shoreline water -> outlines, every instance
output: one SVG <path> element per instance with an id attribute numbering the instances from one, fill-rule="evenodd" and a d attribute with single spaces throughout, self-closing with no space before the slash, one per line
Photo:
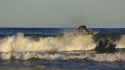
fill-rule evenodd
<path id="1" fill-rule="evenodd" d="M 32 62 L 32 65 L 30 62 L 30 65 L 29 65 L 25 63 L 25 65 L 21 65 L 17 63 L 18 64 L 14 63 L 10 63 L 9 66 L 7 63 L 2 65 L 0 65 L 0 70 L 96 70 L 94 69 L 99 70 L 108 70 L 112 69 L 115 70 L 113 69 L 118 70 L 124 70 L 125 68 L 125 63 L 123 62 L 95 62 L 87 61 L 85 62 L 52 62 L 42 63 L 44 64 L 40 63 L 40 65 L 38 62 L 38 64 L 35 62 Z M 35 64 L 36 63 L 36 66 Z"/>
<path id="2" fill-rule="evenodd" d="M 72 68 L 62 68 L 50 67 L 50 68 L 42 66 L 34 67 L 18 67 L 6 66 L 0 66 L 0 70 L 90 70 L 86 68 L 79 69 L 81 68 L 74 68 L 76 69 Z"/>

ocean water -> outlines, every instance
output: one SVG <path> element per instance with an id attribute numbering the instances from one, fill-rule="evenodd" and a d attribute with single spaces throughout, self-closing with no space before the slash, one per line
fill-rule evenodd
<path id="1" fill-rule="evenodd" d="M 0 69 L 3 70 L 3 69 L 8 70 L 8 69 L 13 70 L 15 69 L 20 70 L 22 69 L 27 70 L 42 70 L 70 70 L 68 69 L 75 70 L 124 70 L 125 68 L 125 28 L 90 28 L 89 30 L 93 32 L 98 32 L 97 34 L 93 35 L 88 35 L 84 36 L 78 35 L 77 29 L 75 28 L 0 28 Z M 106 39 L 106 38 L 110 38 L 116 45 L 117 52 L 111 53 L 96 53 L 95 50 L 99 40 Z"/>

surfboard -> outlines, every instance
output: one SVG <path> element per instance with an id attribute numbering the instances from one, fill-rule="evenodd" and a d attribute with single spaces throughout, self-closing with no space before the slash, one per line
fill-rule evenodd
<path id="1" fill-rule="evenodd" d="M 89 35 L 94 35 L 98 33 L 98 31 L 94 31 L 96 32 L 89 32 L 88 36 Z"/>

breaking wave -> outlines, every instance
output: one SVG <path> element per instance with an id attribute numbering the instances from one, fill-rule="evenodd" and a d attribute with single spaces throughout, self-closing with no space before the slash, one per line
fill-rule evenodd
<path id="1" fill-rule="evenodd" d="M 40 39 L 38 41 L 34 40 L 29 37 L 24 37 L 23 34 L 18 34 L 20 35 L 8 37 L 0 40 L 0 52 L 19 52 L 34 51 L 42 51 L 40 52 L 45 51 L 66 51 L 81 50 L 89 50 L 94 49 L 96 45 L 93 40 L 91 35 L 87 36 L 70 36 L 54 37 L 44 37 L 46 38 L 40 37 Z"/>
<path id="2" fill-rule="evenodd" d="M 123 52 L 109 53 L 104 53 L 98 54 L 92 51 L 96 47 L 96 43 L 93 39 L 93 36 L 91 35 L 83 36 L 75 35 L 66 35 L 58 37 L 40 37 L 39 40 L 35 40 L 30 37 L 26 37 L 22 34 L 17 34 L 19 35 L 12 36 L 6 37 L 8 38 L 0 39 L 0 59 L 4 60 L 8 60 L 12 58 L 13 57 L 15 59 L 27 60 L 31 58 L 36 58 L 50 60 L 83 60 L 101 61 L 107 61 L 111 62 L 116 61 L 125 61 L 125 54 Z M 116 48 L 125 48 L 125 36 L 122 36 L 120 40 L 118 41 L 116 41 Z"/>
<path id="3" fill-rule="evenodd" d="M 90 61 L 96 61 L 100 62 L 104 61 L 111 62 L 121 61 L 125 61 L 125 56 L 124 52 L 109 53 L 108 54 L 106 53 L 99 54 L 95 53 L 91 53 L 79 52 L 50 52 L 52 53 L 48 52 L 11 52 L 13 53 L 7 52 L 3 52 L 5 53 L 0 53 L 0 58 L 3 60 L 11 60 L 9 59 L 14 60 L 33 60 L 31 61 L 37 60 L 56 61 L 76 61 L 74 60 L 79 61 L 87 61 L 85 60 Z"/>

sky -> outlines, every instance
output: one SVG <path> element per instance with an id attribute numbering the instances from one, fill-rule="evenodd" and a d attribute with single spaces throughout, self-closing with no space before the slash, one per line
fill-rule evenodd
<path id="1" fill-rule="evenodd" d="M 125 28 L 125 0 L 0 0 L 0 27 L 28 27 L 33 28 L 31 27 L 46 28 L 54 28 L 52 27 L 58 28 L 62 27 L 75 28 L 79 27 L 81 25 L 85 25 L 91 28 Z"/>

